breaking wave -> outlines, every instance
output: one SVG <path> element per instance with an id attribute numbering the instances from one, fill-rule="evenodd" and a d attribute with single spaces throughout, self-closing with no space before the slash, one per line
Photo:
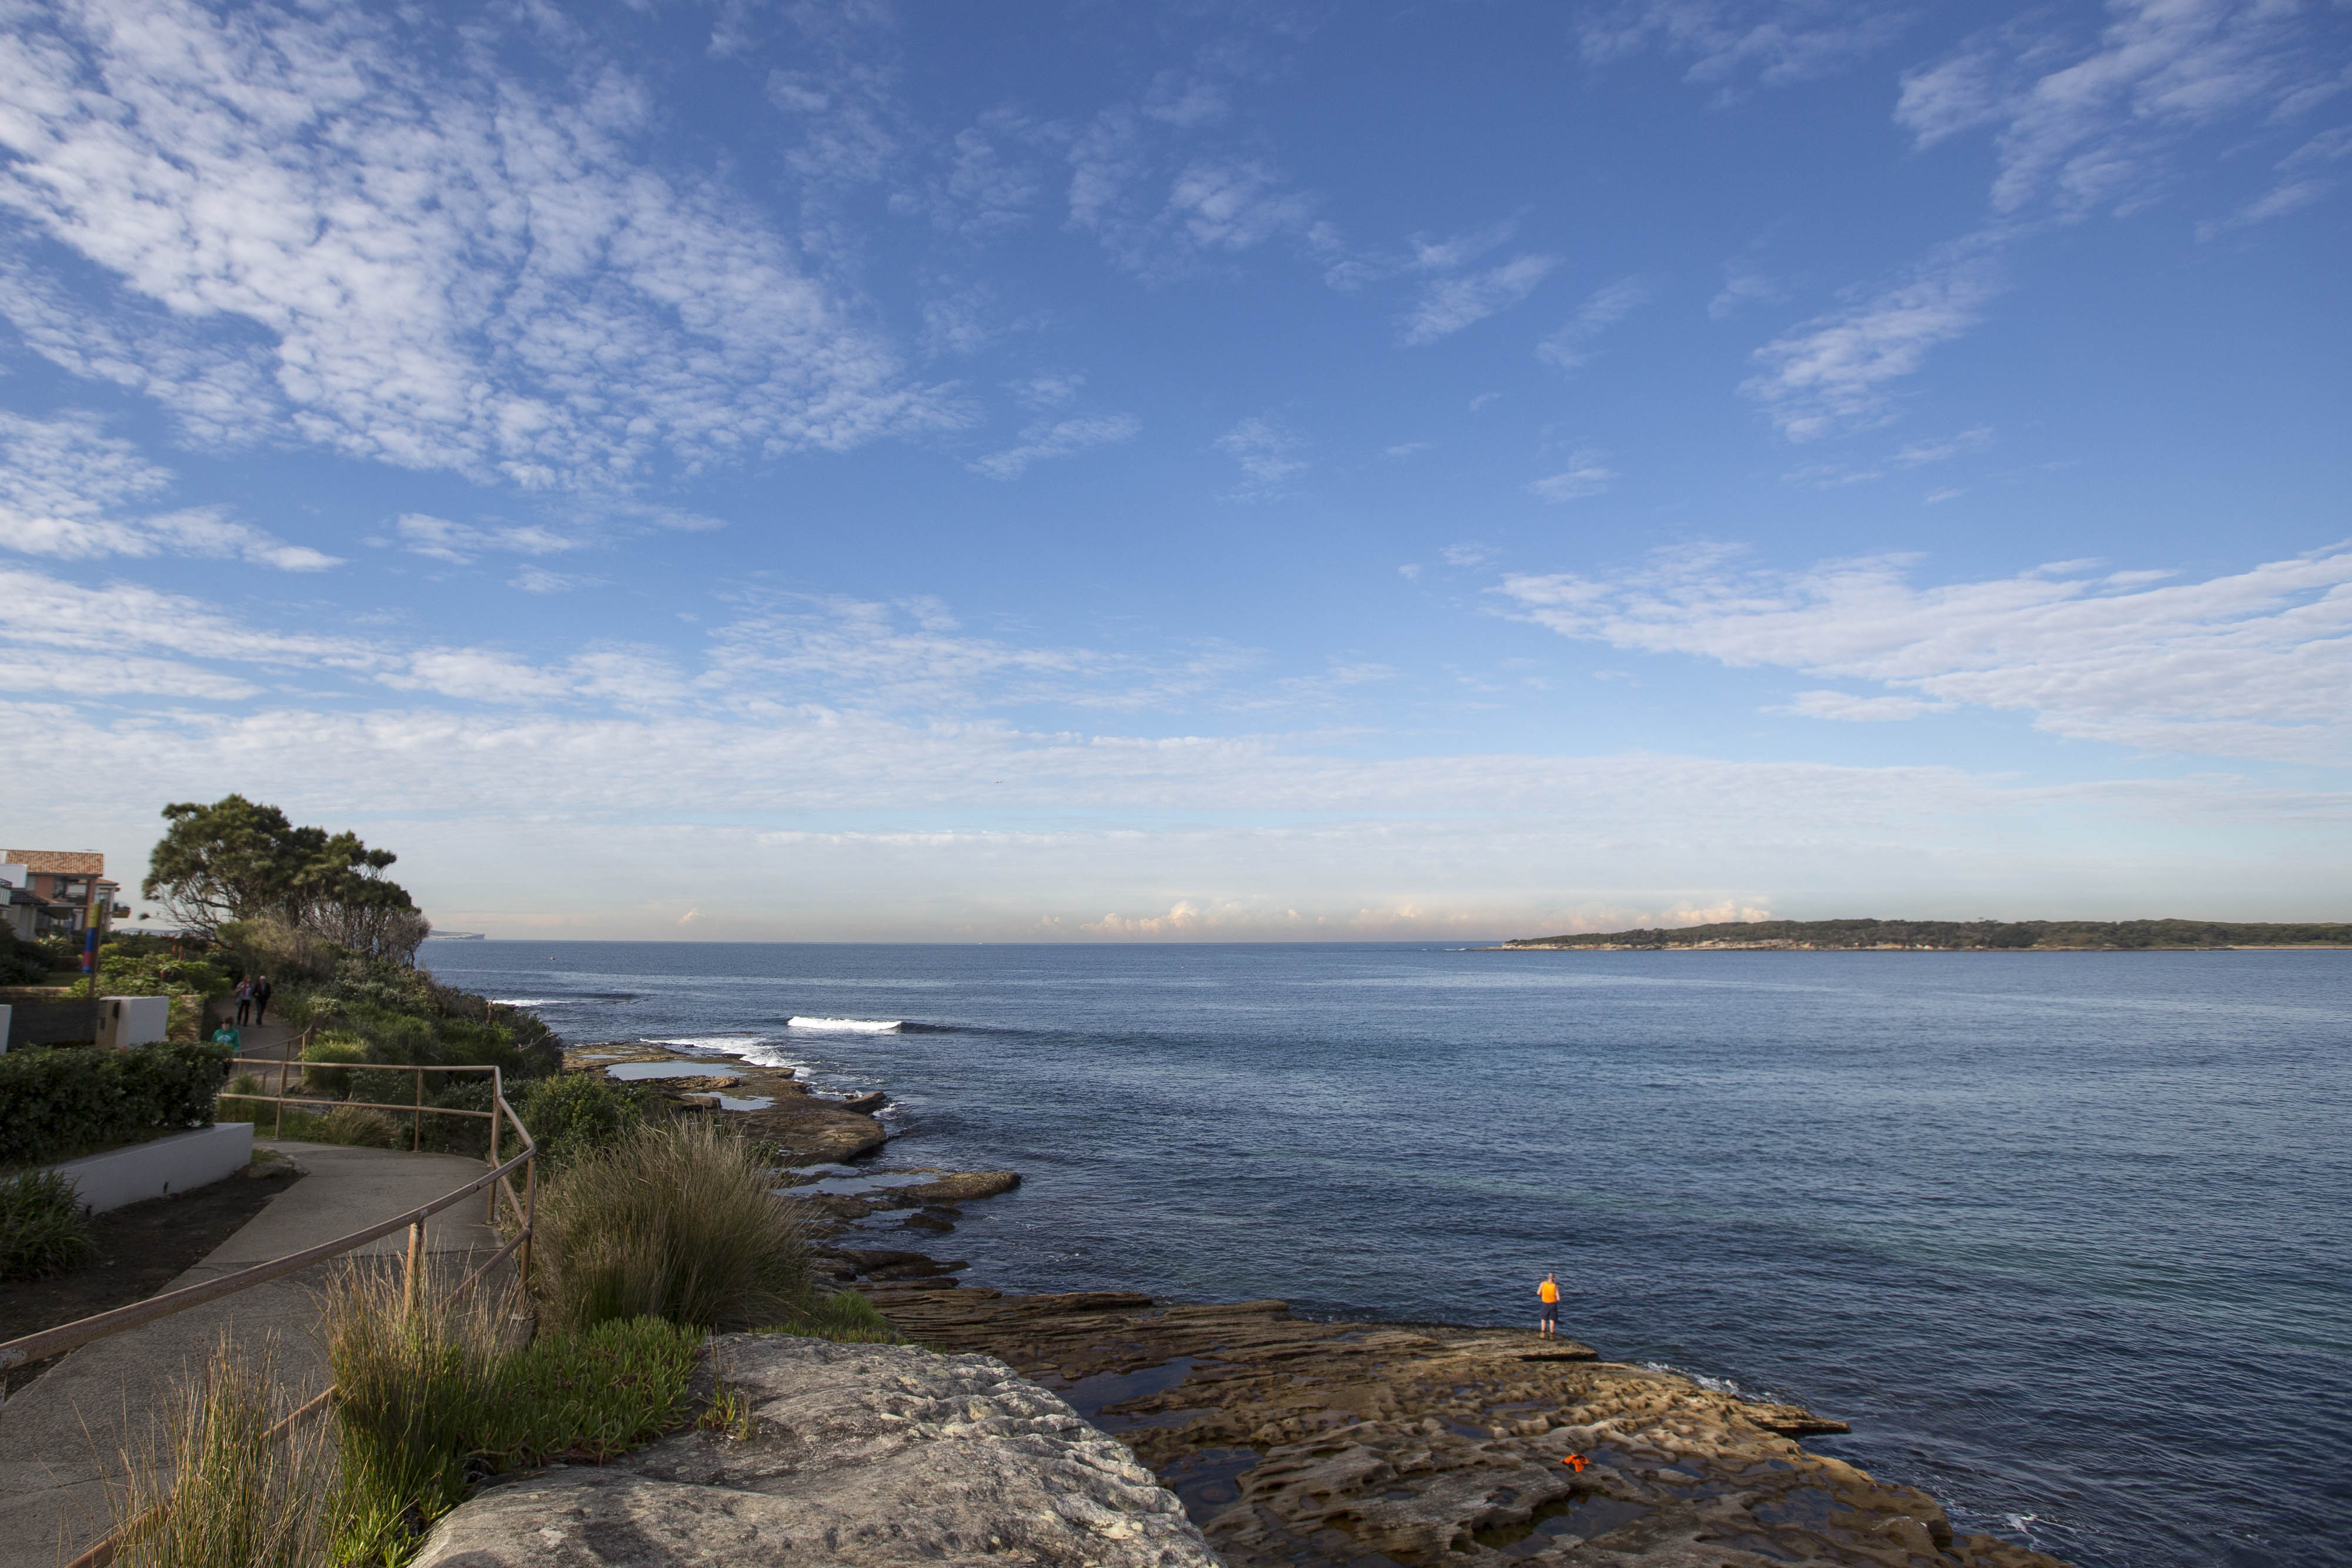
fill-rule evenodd
<path id="1" fill-rule="evenodd" d="M 795 1016 L 787 1019 L 787 1026 L 793 1029 L 830 1032 L 867 1033 L 900 1032 L 905 1027 L 904 1020 L 892 1019 L 887 1020 Z"/>

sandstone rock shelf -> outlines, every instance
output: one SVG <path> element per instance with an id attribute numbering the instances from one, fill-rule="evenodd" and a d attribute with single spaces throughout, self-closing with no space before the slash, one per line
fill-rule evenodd
<path id="1" fill-rule="evenodd" d="M 1748 1404 L 1676 1375 L 1602 1361 L 1590 1348 L 1515 1329 L 1307 1322 L 1279 1301 L 1163 1307 L 1137 1293 L 1108 1291 L 1028 1297 L 913 1282 L 873 1286 L 875 1303 L 908 1337 L 950 1352 L 986 1351 L 1042 1383 L 1125 1443 L 1178 1495 L 1228 1568 L 1505 1568 L 1517 1563 L 1670 1568 L 1767 1568 L 1794 1563 L 1877 1568 L 2063 1568 L 2055 1559 L 1982 1535 L 1958 1537 L 1935 1500 L 1801 1448 L 1794 1436 L 1844 1428 L 1792 1406 Z"/>

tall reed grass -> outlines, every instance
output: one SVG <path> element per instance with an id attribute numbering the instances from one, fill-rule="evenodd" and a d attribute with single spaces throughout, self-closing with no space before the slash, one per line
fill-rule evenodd
<path id="1" fill-rule="evenodd" d="M 805 1241 L 788 1207 L 772 1194 L 772 1177 L 754 1149 L 698 1119 L 641 1128 L 614 1147 L 583 1155 L 559 1173 L 538 1197 L 536 1239 L 540 1289 L 551 1326 L 573 1332 L 610 1320 L 651 1316 L 701 1328 L 754 1327 L 784 1317 L 807 1298 L 810 1276 Z"/>
<path id="2" fill-rule="evenodd" d="M 294 1402 L 279 1383 L 269 1341 L 257 1353 L 237 1351 L 225 1333 L 202 1375 L 173 1388 L 162 1411 L 161 1429 L 142 1448 L 122 1455 L 127 1480 L 110 1494 L 111 1522 L 119 1542 L 116 1568 L 324 1568 L 333 1560 L 325 1500 L 334 1490 L 334 1465 L 326 1418 L 314 1415 L 276 1437 L 274 1430 L 292 1414 Z"/>
<path id="3" fill-rule="evenodd" d="M 335 1378 L 341 1483 L 338 1508 L 344 1556 L 360 1563 L 396 1559 L 399 1548 L 463 1498 L 470 1482 L 465 1465 L 495 1417 L 497 1374 L 509 1336 L 508 1303 L 495 1291 L 480 1289 L 458 1294 L 455 1270 L 428 1262 L 421 1267 L 412 1288 L 384 1257 L 347 1260 L 320 1295 L 320 1333 Z"/>

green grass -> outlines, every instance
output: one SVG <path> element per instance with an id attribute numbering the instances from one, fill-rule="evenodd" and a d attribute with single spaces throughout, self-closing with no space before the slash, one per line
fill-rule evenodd
<path id="1" fill-rule="evenodd" d="M 543 1303 L 551 1327 L 576 1332 L 606 1321 L 652 1316 L 702 1328 L 748 1327 L 776 1321 L 806 1298 L 810 1283 L 805 1244 L 789 1210 L 772 1196 L 770 1171 L 742 1142 L 696 1120 L 640 1129 L 616 1147 L 588 1154 L 556 1174 L 538 1199 L 536 1250 Z"/>
<path id="2" fill-rule="evenodd" d="M 493 1419 L 477 1450 L 501 1470 L 559 1461 L 603 1463 L 688 1423 L 693 1414 L 688 1387 L 705 1336 L 653 1317 L 602 1322 L 576 1335 L 544 1338 L 507 1360 L 499 1370 Z"/>
<path id="3" fill-rule="evenodd" d="M 0 1179 L 0 1280 L 40 1278 L 64 1272 L 87 1263 L 96 1253 L 88 1218 L 72 1184 L 56 1172 L 35 1171 Z"/>

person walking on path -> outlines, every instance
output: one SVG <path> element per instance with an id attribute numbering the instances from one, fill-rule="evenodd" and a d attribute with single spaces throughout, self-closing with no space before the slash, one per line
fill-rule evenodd
<path id="1" fill-rule="evenodd" d="M 1537 1289 L 1540 1308 L 1538 1334 L 1545 1337 L 1556 1337 L 1558 1308 L 1559 1291 L 1554 1275 L 1549 1271 Z"/>
<path id="2" fill-rule="evenodd" d="M 256 977 L 253 992 L 254 1008 L 253 1023 L 258 1027 L 266 1022 L 266 1011 L 274 992 L 273 984 L 266 975 Z"/>
<path id="3" fill-rule="evenodd" d="M 241 979 L 236 988 L 234 994 L 236 1005 L 236 1025 L 243 1026 L 251 1021 L 250 1016 L 253 1000 L 254 988 L 250 979 Z"/>

